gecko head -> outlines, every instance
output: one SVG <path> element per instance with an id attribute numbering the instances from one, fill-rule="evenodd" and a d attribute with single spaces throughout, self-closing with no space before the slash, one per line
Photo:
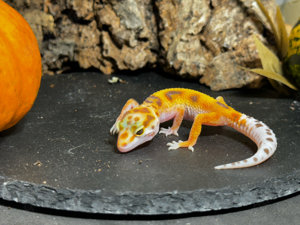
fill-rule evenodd
<path id="1" fill-rule="evenodd" d="M 118 141 L 117 146 L 120 152 L 127 152 L 142 144 L 147 141 L 151 140 L 159 131 L 159 121 L 158 117 L 154 111 L 154 110 L 148 107 L 137 107 L 132 109 L 125 113 L 122 119 L 119 124 L 119 130 Z"/>

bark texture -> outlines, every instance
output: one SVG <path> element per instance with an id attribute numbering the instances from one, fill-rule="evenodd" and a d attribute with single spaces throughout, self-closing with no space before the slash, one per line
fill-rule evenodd
<path id="1" fill-rule="evenodd" d="M 254 0 L 131 0 L 34 0 L 4 0 L 21 13 L 31 26 L 37 37 L 43 61 L 43 72 L 52 74 L 61 72 L 67 69 L 68 63 L 77 63 L 80 68 L 86 69 L 92 67 L 99 69 L 107 75 L 122 70 L 135 70 L 146 67 L 160 66 L 166 71 L 178 76 L 199 78 L 200 82 L 209 86 L 213 90 L 221 90 L 246 86 L 257 88 L 262 85 L 262 77 L 240 69 L 235 65 L 246 66 L 251 68 L 260 67 L 261 63 L 252 36 L 255 35 L 268 46 L 272 48 L 270 29 Z M 269 12 L 275 12 L 276 3 L 272 0 L 262 0 Z"/>

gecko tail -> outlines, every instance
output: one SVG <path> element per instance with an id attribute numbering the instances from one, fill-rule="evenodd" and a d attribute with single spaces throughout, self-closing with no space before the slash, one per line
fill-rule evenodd
<path id="1" fill-rule="evenodd" d="M 265 161 L 271 157 L 274 153 L 276 149 L 277 145 L 277 140 L 275 135 L 271 129 L 267 125 L 262 122 L 255 119 L 244 114 L 243 113 L 239 120 L 235 122 L 229 121 L 227 125 L 233 128 L 247 136 L 253 141 L 255 142 L 258 147 L 257 152 L 251 157 L 244 160 L 239 161 L 232 163 L 216 166 L 215 169 L 229 169 L 244 168 L 254 166 L 259 164 Z"/>

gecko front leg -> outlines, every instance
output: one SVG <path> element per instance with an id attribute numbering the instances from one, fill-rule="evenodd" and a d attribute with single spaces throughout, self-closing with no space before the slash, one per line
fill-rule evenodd
<path id="1" fill-rule="evenodd" d="M 195 117 L 189 136 L 188 140 L 183 142 L 184 141 L 177 141 L 179 142 L 173 141 L 172 143 L 168 143 L 167 146 L 170 146 L 168 150 L 173 150 L 177 149 L 181 147 L 186 147 L 191 151 L 193 152 L 194 150 L 193 146 L 196 144 L 199 135 L 200 135 L 202 128 L 202 124 L 204 124 L 216 126 L 221 124 L 220 121 L 221 115 L 215 112 L 211 112 L 213 113 L 209 113 L 199 114 Z"/>
<path id="2" fill-rule="evenodd" d="M 118 133 L 119 131 L 119 123 L 122 119 L 125 113 L 131 109 L 136 107 L 140 105 L 139 104 L 136 100 L 132 99 L 129 99 L 124 106 L 119 116 L 113 126 L 111 127 L 110 132 L 112 134 Z"/>
<path id="3" fill-rule="evenodd" d="M 177 136 L 178 136 L 178 132 L 177 132 L 182 122 L 184 116 L 185 110 L 186 109 L 182 106 L 176 106 L 178 107 L 173 107 L 175 108 L 171 110 L 174 111 L 175 111 L 175 115 L 173 115 L 174 117 L 173 124 L 171 128 L 170 127 L 167 129 L 162 127 L 159 133 L 166 134 L 166 136 L 173 134 Z"/>

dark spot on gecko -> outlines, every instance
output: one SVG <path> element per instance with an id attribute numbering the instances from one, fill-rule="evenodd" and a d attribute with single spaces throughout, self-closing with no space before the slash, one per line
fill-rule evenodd
<path id="1" fill-rule="evenodd" d="M 131 120 L 132 118 L 132 116 L 128 116 L 128 119 Z"/>
<path id="2" fill-rule="evenodd" d="M 159 106 L 163 105 L 162 104 L 162 102 L 160 98 L 155 96 L 151 96 L 153 95 L 149 96 L 145 101 L 147 103 L 153 103 L 153 100 L 156 100 L 156 104 Z"/>
<path id="3" fill-rule="evenodd" d="M 132 121 L 127 121 L 127 125 L 131 125 Z"/>
<path id="4" fill-rule="evenodd" d="M 254 125 L 258 128 L 258 127 L 262 127 L 264 125 L 260 124 L 258 124 Z"/>
<path id="5" fill-rule="evenodd" d="M 146 127 L 147 127 L 152 120 L 156 118 L 150 115 L 147 115 L 147 119 L 145 120 L 143 124 L 145 128 Z"/>
<path id="6" fill-rule="evenodd" d="M 253 158 L 256 163 L 257 161 L 259 160 L 255 157 Z"/>
<path id="7" fill-rule="evenodd" d="M 269 135 L 272 135 L 272 133 L 270 132 L 265 132 Z"/>
<path id="8" fill-rule="evenodd" d="M 217 104 L 224 108 L 229 109 L 229 107 L 220 102 L 216 102 L 216 104 Z"/>
<path id="9" fill-rule="evenodd" d="M 143 113 L 150 113 L 149 109 L 145 107 L 141 107 L 143 108 L 137 108 L 132 111 L 136 113 L 138 112 Z"/>
<path id="10" fill-rule="evenodd" d="M 154 124 L 153 126 L 152 124 L 151 129 L 154 130 L 155 128 Z"/>
<path id="11" fill-rule="evenodd" d="M 236 163 L 231 163 L 232 166 L 236 165 L 234 164 Z"/>
<path id="12" fill-rule="evenodd" d="M 266 154 L 269 154 L 269 149 L 265 148 L 264 151 Z"/>
<path id="13" fill-rule="evenodd" d="M 198 96 L 196 95 L 191 96 L 190 98 L 193 102 L 197 102 Z"/>
<path id="14" fill-rule="evenodd" d="M 144 102 L 152 104 L 154 102 L 151 100 L 151 96 L 147 98 Z"/>
<path id="15" fill-rule="evenodd" d="M 267 133 L 268 132 L 272 131 L 270 129 L 266 129 Z"/>
<path id="16" fill-rule="evenodd" d="M 172 95 L 180 94 L 183 92 L 177 91 L 169 91 L 164 95 L 166 96 L 168 100 L 172 101 Z"/>
<path id="17" fill-rule="evenodd" d="M 271 142 L 273 142 L 275 141 L 271 138 L 270 138 L 265 139 Z"/>
<path id="18" fill-rule="evenodd" d="M 140 120 L 140 118 L 139 117 L 135 117 L 134 120 L 135 122 L 136 120 L 136 122 Z"/>
<path id="19" fill-rule="evenodd" d="M 242 161 L 246 163 L 247 161 L 248 160 L 244 160 Z"/>
<path id="20" fill-rule="evenodd" d="M 233 121 L 234 122 L 237 120 L 238 116 L 239 115 L 235 115 Z"/>
<path id="21" fill-rule="evenodd" d="M 155 105 L 153 105 L 151 106 L 155 109 L 159 108 Z M 150 106 L 149 105 L 149 107 L 150 107 Z"/>
<path id="22" fill-rule="evenodd" d="M 150 113 L 149 109 L 147 108 L 142 108 L 140 111 L 140 112 L 145 113 Z"/>

